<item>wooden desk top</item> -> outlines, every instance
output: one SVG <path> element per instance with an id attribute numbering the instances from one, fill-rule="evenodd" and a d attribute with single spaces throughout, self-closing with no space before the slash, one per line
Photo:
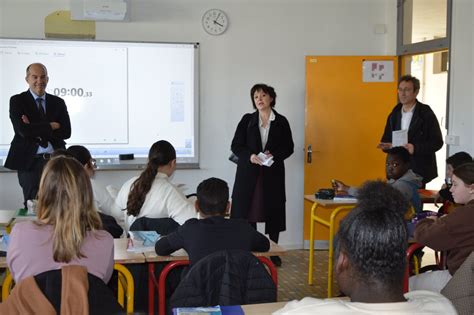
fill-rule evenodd
<path id="1" fill-rule="evenodd" d="M 305 195 L 304 198 L 306 200 L 314 203 L 316 202 L 322 206 L 325 207 L 329 206 L 334 207 L 350 205 L 354 205 L 357 203 L 355 202 L 350 200 L 348 201 L 335 201 L 331 199 L 316 199 L 314 195 Z"/>
<path id="2" fill-rule="evenodd" d="M 145 257 L 143 253 L 138 253 L 130 252 L 125 249 L 127 249 L 128 239 L 124 238 L 119 238 L 121 239 L 114 239 L 114 259 L 115 263 L 126 264 L 146 263 L 145 262 Z"/>
<path id="3" fill-rule="evenodd" d="M 148 252 L 144 253 L 147 262 L 166 262 L 171 261 L 188 260 L 188 255 L 184 249 L 181 249 L 177 251 L 168 256 L 160 256 L 155 253 L 157 252 Z M 254 255 L 258 257 L 261 256 L 267 257 L 272 256 L 280 256 L 286 254 L 286 250 L 282 247 L 270 240 L 270 250 L 267 252 L 253 252 Z"/>
<path id="4" fill-rule="evenodd" d="M 0 268 L 7 268 L 6 257 L 0 257 Z"/>
<path id="5" fill-rule="evenodd" d="M 287 302 L 276 302 L 272 303 L 254 304 L 247 305 L 243 305 L 241 306 L 243 310 L 245 315 L 269 315 L 285 306 Z"/>
<path id="6" fill-rule="evenodd" d="M 433 190 L 419 189 L 418 192 L 423 203 L 434 203 L 438 192 L 439 191 Z"/>

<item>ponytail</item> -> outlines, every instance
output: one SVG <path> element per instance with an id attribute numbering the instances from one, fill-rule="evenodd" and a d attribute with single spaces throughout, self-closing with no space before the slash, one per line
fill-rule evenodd
<path id="1" fill-rule="evenodd" d="M 148 157 L 148 162 L 145 169 L 138 178 L 132 185 L 128 196 L 127 205 L 127 215 L 139 216 L 138 215 L 145 201 L 146 197 L 152 186 L 154 180 L 158 172 L 158 167 L 166 165 L 172 160 L 176 159 L 176 154 L 175 150 L 171 144 L 165 140 L 161 140 L 154 143 L 150 149 Z"/>

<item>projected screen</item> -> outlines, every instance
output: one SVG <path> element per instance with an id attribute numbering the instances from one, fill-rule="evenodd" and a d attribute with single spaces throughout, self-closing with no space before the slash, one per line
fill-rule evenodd
<path id="1" fill-rule="evenodd" d="M 68 145 L 77 144 L 85 145 L 96 157 L 103 158 L 107 161 L 116 161 L 120 153 L 134 153 L 135 157 L 146 157 L 151 144 L 160 139 L 168 140 L 176 148 L 178 163 L 199 164 L 198 146 L 198 44 L 125 42 L 0 39 L 0 158 L 4 161 L 14 134 L 12 125 L 9 118 L 9 100 L 11 96 L 27 90 L 28 86 L 25 80 L 25 70 L 28 65 L 35 62 L 42 62 L 48 69 L 49 81 L 46 92 L 65 99 L 71 121 L 73 135 L 67 141 Z"/>

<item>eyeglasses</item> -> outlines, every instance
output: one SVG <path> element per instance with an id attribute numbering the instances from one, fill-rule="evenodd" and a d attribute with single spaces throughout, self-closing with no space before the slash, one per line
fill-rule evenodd
<path id="1" fill-rule="evenodd" d="M 401 93 L 406 93 L 411 92 L 414 90 L 411 88 L 406 88 L 402 89 L 398 88 L 398 92 Z"/>
<path id="2" fill-rule="evenodd" d="M 396 162 L 391 162 L 393 163 L 386 163 L 386 165 L 387 169 L 389 167 L 396 168 L 400 166 L 400 164 Z"/>
<path id="3" fill-rule="evenodd" d="M 96 159 L 92 158 L 90 160 L 90 164 L 91 164 L 93 168 L 97 168 Z"/>

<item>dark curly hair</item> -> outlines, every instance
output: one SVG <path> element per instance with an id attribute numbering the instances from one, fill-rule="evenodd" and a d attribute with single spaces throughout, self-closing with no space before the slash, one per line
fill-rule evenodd
<path id="1" fill-rule="evenodd" d="M 408 203 L 400 192 L 382 181 L 369 181 L 363 185 L 358 194 L 358 204 L 342 221 L 336 237 L 336 257 L 342 251 L 346 254 L 355 272 L 356 281 L 361 281 L 370 284 L 379 283 L 395 290 L 401 288 L 405 267 L 405 254 L 407 247 L 408 237 L 405 223 L 403 219 L 403 214 L 408 207 Z"/>
<path id="2" fill-rule="evenodd" d="M 158 172 L 158 167 L 166 165 L 172 160 L 176 159 L 176 152 L 172 144 L 165 140 L 161 140 L 154 143 L 150 149 L 148 156 L 148 162 L 145 168 L 138 178 L 132 185 L 128 197 L 126 210 L 128 215 L 138 216 L 147 194 L 150 190 L 153 182 Z"/>

